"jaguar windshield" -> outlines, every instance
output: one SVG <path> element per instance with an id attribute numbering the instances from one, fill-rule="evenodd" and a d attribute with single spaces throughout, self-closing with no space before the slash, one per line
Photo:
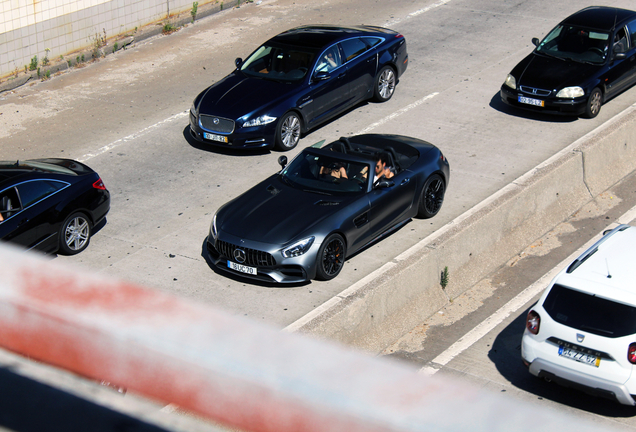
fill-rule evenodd
<path id="1" fill-rule="evenodd" d="M 596 64 L 600 64 L 604 63 L 609 52 L 609 43 L 610 37 L 609 33 L 592 30 L 574 26 L 560 25 L 551 31 L 538 46 L 536 51 L 546 55 L 563 59 Z"/>
<path id="2" fill-rule="evenodd" d="M 304 78 L 311 65 L 315 55 L 313 52 L 290 46 L 284 46 L 264 45 L 259 48 L 249 57 L 245 61 L 239 69 L 247 75 L 252 76 L 280 81 L 297 81 Z"/>
<path id="3" fill-rule="evenodd" d="M 294 187 L 312 192 L 334 195 L 362 193 L 367 190 L 370 164 L 345 161 L 338 158 L 335 151 L 336 156 L 326 155 L 305 151 L 293 160 L 281 173 L 283 181 Z"/>

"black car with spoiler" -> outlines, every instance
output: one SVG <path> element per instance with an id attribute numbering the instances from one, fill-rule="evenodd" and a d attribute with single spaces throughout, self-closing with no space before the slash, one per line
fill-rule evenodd
<path id="1" fill-rule="evenodd" d="M 0 161 L 0 239 L 23 247 L 27 249 L 51 253 L 59 251 L 71 255 L 81 252 L 88 246 L 93 228 L 103 221 L 110 208 L 110 195 L 99 175 L 89 167 L 79 162 L 67 159 L 50 158 L 29 160 Z"/>

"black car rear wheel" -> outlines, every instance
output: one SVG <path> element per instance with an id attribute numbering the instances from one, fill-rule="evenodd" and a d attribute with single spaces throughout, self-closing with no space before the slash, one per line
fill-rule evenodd
<path id="1" fill-rule="evenodd" d="M 396 76 L 394 71 L 391 66 L 386 66 L 382 68 L 376 77 L 374 96 L 376 101 L 380 102 L 384 102 L 389 100 L 392 96 L 394 92 L 396 84 Z"/>
<path id="2" fill-rule="evenodd" d="M 434 174 L 427 179 L 423 188 L 418 207 L 418 212 L 417 216 L 421 218 L 430 218 L 434 216 L 438 213 L 442 206 L 444 198 L 445 188 L 444 182 L 440 175 Z"/>
<path id="3" fill-rule="evenodd" d="M 60 244 L 59 248 L 65 255 L 73 255 L 82 252 L 89 245 L 92 227 L 90 222 L 86 215 L 80 212 L 76 212 L 68 216 L 60 228 L 59 239 Z"/>
<path id="4" fill-rule="evenodd" d="M 338 234 L 335 233 L 328 236 L 323 242 L 318 253 L 317 260 L 317 279 L 325 281 L 330 280 L 336 277 L 343 267 L 346 254 L 346 246 L 343 238 Z"/>
<path id="5" fill-rule="evenodd" d="M 602 93 L 599 88 L 595 88 L 591 93 L 588 100 L 586 107 L 586 117 L 591 118 L 596 117 L 599 113 L 601 108 L 602 102 Z"/>
<path id="6" fill-rule="evenodd" d="M 275 146 L 277 150 L 286 151 L 293 149 L 299 142 L 301 134 L 301 121 L 298 115 L 293 112 L 289 112 L 282 117 L 278 124 L 276 132 L 276 139 Z"/>

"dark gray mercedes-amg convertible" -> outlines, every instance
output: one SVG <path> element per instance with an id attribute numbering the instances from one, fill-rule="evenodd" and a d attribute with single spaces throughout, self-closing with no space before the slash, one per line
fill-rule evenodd
<path id="1" fill-rule="evenodd" d="M 338 275 L 346 258 L 399 227 L 413 217 L 428 218 L 435 216 L 441 208 L 450 173 L 448 161 L 436 146 L 418 139 L 404 136 L 367 134 L 341 139 L 321 147 L 322 142 L 305 149 L 288 164 L 285 155 L 279 158 L 282 170 L 221 207 L 213 217 L 207 244 L 210 259 L 220 269 L 266 282 L 297 283 L 313 279 L 328 280 Z"/>

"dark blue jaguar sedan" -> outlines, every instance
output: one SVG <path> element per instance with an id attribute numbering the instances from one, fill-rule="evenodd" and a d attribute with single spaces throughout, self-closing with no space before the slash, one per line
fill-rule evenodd
<path id="1" fill-rule="evenodd" d="M 345 27 L 321 25 L 298 27 L 279 34 L 262 45 L 245 60 L 236 59 L 236 69 L 222 80 L 207 88 L 195 98 L 190 114 L 190 130 L 195 139 L 206 143 L 230 148 L 275 148 L 282 151 L 290 150 L 298 144 L 301 134 L 321 124 L 360 102 L 371 98 L 383 103 L 391 98 L 399 78 L 407 68 L 408 56 L 404 36 L 392 30 L 370 26 Z"/>
<path id="2" fill-rule="evenodd" d="M 583 115 L 592 118 L 599 114 L 602 104 L 636 83 L 636 11 L 611 7 L 588 7 L 568 17 L 558 25 L 541 41 L 533 39 L 536 49 L 516 66 L 508 75 L 500 90 L 501 99 L 507 104 L 521 108 L 553 113 L 572 115 Z"/>

